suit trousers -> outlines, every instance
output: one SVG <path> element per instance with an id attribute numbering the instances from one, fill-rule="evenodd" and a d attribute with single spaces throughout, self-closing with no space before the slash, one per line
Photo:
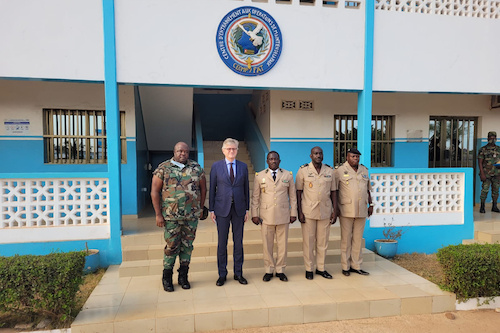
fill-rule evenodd
<path id="1" fill-rule="evenodd" d="M 310 219 L 306 218 L 304 223 L 301 224 L 303 239 L 303 250 L 304 262 L 306 271 L 313 271 L 315 266 L 320 271 L 325 271 L 325 262 L 329 239 L 330 229 L 330 219 L 320 220 Z"/>
<path id="2" fill-rule="evenodd" d="M 243 240 L 244 220 L 244 216 L 238 216 L 235 210 L 234 203 L 231 206 L 229 215 L 225 217 L 219 216 L 216 215 L 216 219 L 218 235 L 217 259 L 218 271 L 219 277 L 226 277 L 228 273 L 227 268 L 227 247 L 230 224 L 232 228 L 233 246 L 233 260 L 234 264 L 233 271 L 235 275 L 242 276 L 242 268 L 244 256 L 243 255 Z"/>
<path id="3" fill-rule="evenodd" d="M 276 273 L 283 273 L 286 266 L 289 224 L 269 225 L 263 223 L 261 226 L 261 230 L 263 241 L 263 254 L 265 270 L 266 273 L 272 273 L 276 270 Z M 276 260 L 274 259 L 273 250 L 275 237 L 276 238 L 277 248 L 277 255 Z"/>
<path id="4" fill-rule="evenodd" d="M 341 237 L 341 264 L 343 270 L 348 270 L 351 268 L 359 270 L 363 261 L 362 250 L 362 241 L 366 218 L 340 217 Z"/>

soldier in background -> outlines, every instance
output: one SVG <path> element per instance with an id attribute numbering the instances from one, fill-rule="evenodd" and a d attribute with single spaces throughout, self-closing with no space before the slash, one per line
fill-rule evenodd
<path id="1" fill-rule="evenodd" d="M 336 185 L 334 171 L 330 166 L 322 163 L 323 159 L 323 150 L 319 147 L 313 147 L 310 154 L 311 162 L 301 166 L 297 173 L 296 178 L 297 199 L 298 217 L 301 224 L 303 237 L 303 250 L 304 262 L 306 271 L 305 275 L 306 279 L 313 280 L 314 268 L 316 267 L 315 273 L 327 279 L 333 279 L 332 275 L 327 272 L 325 268 L 325 262 L 329 240 L 330 226 L 336 222 L 337 216 L 337 212 Z"/>
<path id="2" fill-rule="evenodd" d="M 292 172 L 279 168 L 280 162 L 279 154 L 275 151 L 270 151 L 267 156 L 267 160 L 268 168 L 255 174 L 251 208 L 252 214 L 252 222 L 257 225 L 262 223 L 261 230 L 263 241 L 263 245 L 265 272 L 262 280 L 266 282 L 271 280 L 274 271 L 280 280 L 286 282 L 288 279 L 284 272 L 286 265 L 289 224 L 293 223 L 297 219 L 296 208 L 296 193 L 293 176 Z M 274 238 L 277 244 L 277 256 L 275 261 L 273 254 Z"/>
<path id="3" fill-rule="evenodd" d="M 183 289 L 189 289 L 188 272 L 198 221 L 202 212 L 206 196 L 206 181 L 204 171 L 198 163 L 189 159 L 189 146 L 183 142 L 178 142 L 174 147 L 174 155 L 171 159 L 161 163 L 153 173 L 151 196 L 156 216 L 156 225 L 164 228 L 164 235 L 166 243 L 164 251 L 164 266 L 162 282 L 165 291 L 170 292 L 174 291 L 172 279 L 174 265 L 177 256 L 179 257 L 178 282 Z"/>
<path id="4" fill-rule="evenodd" d="M 500 178 L 500 169 L 494 165 L 500 161 L 500 147 L 496 143 L 497 136 L 495 131 L 490 131 L 488 134 L 488 144 L 480 148 L 478 155 L 479 175 L 482 182 L 482 188 L 480 196 L 481 204 L 480 209 L 480 213 L 485 213 L 485 201 L 491 184 L 492 194 L 492 212 L 500 212 L 497 206 L 497 202 L 499 194 Z"/>

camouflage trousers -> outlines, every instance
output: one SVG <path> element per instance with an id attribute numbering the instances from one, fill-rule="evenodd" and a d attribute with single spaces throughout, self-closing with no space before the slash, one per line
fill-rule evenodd
<path id="1" fill-rule="evenodd" d="M 480 196 L 480 200 L 483 202 L 485 201 L 489 191 L 490 186 L 491 184 L 492 192 L 492 199 L 495 203 L 497 201 L 499 194 L 500 181 L 500 177 L 499 176 L 496 176 L 492 177 L 487 177 L 485 181 L 482 184 L 482 188 Z"/>
<path id="2" fill-rule="evenodd" d="M 166 245 L 164 249 L 164 259 L 163 263 L 165 269 L 173 269 L 177 255 L 179 258 L 179 263 L 182 265 L 189 265 L 193 248 L 193 242 L 195 238 L 198 223 L 198 219 L 193 220 L 166 220 L 164 230 L 164 238 L 166 242 Z"/>

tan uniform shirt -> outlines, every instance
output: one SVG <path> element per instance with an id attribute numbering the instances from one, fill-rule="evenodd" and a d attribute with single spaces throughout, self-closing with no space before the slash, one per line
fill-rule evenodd
<path id="1" fill-rule="evenodd" d="M 368 195 L 367 191 L 372 189 L 368 173 L 368 169 L 364 166 L 359 164 L 357 172 L 346 162 L 335 170 L 335 174 L 337 183 L 338 191 L 337 197 L 340 204 L 340 216 L 345 217 L 368 217 Z"/>
<path id="2" fill-rule="evenodd" d="M 306 218 L 318 220 L 330 219 L 333 209 L 331 198 L 331 191 L 337 191 L 337 184 L 335 180 L 334 169 L 323 163 L 319 175 L 317 172 L 311 161 L 310 163 L 301 166 L 296 176 L 296 190 L 303 190 L 301 200 L 302 212 Z"/>
<path id="3" fill-rule="evenodd" d="M 290 216 L 297 216 L 297 208 L 296 191 L 292 173 L 280 168 L 277 169 L 276 176 L 276 181 L 273 181 L 272 172 L 269 168 L 255 174 L 251 208 L 252 217 L 260 217 L 266 225 L 275 225 L 290 223 Z"/>

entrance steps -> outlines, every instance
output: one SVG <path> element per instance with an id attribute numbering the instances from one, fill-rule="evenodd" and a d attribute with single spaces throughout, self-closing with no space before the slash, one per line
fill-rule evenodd
<path id="1" fill-rule="evenodd" d="M 473 215 L 474 217 L 474 239 L 463 240 L 462 244 L 472 244 L 476 243 L 483 244 L 489 243 L 490 244 L 496 243 L 500 243 L 500 213 L 491 212 L 491 204 L 486 204 L 486 213 L 482 214 L 478 212 L 479 207 L 475 207 Z"/>
<path id="2" fill-rule="evenodd" d="M 163 249 L 165 245 L 162 231 L 158 230 L 157 232 L 122 236 L 122 244 L 123 262 L 120 266 L 119 271 L 120 277 L 137 276 L 160 275 L 163 269 Z M 207 219 L 199 222 L 190 268 L 190 272 L 212 271 L 217 277 L 217 231 L 215 225 Z M 244 269 L 263 267 L 263 253 L 262 240 L 259 226 L 247 221 L 245 225 L 244 238 Z M 291 225 L 289 233 L 287 266 L 303 266 L 302 237 L 300 225 L 298 221 Z M 329 249 L 327 253 L 327 262 L 340 262 L 340 231 L 338 225 L 332 225 L 330 233 Z M 228 268 L 232 267 L 232 257 L 233 245 L 230 237 L 228 244 Z M 365 262 L 373 261 L 375 254 L 368 250 L 364 249 L 363 256 Z M 155 223 L 152 219 L 150 223 Z"/>

